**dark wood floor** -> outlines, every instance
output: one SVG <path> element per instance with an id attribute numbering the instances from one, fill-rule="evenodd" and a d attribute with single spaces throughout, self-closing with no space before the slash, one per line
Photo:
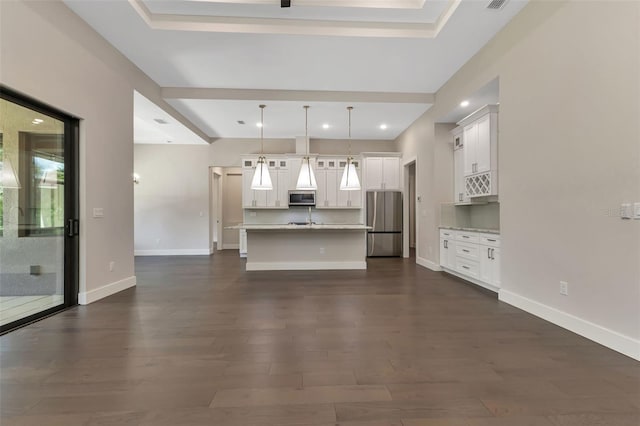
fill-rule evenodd
<path id="1" fill-rule="evenodd" d="M 136 267 L 139 286 L 86 307 L 79 307 L 1 337 L 1 426 L 146 425 L 150 426 L 215 425 L 483 426 L 638 426 L 640 422 L 640 363 L 502 303 L 495 296 L 440 273 L 434 273 L 403 259 L 372 259 L 367 271 L 280 272 L 246 273 L 235 251 L 208 257 L 137 258 Z"/>

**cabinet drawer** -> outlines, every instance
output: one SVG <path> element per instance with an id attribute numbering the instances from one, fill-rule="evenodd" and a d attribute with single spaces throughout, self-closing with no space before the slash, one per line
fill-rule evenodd
<path id="1" fill-rule="evenodd" d="M 455 239 L 455 233 L 454 231 L 441 229 L 440 232 L 440 238 L 445 239 Z"/>
<path id="2" fill-rule="evenodd" d="M 456 255 L 468 259 L 475 260 L 479 260 L 479 246 L 476 244 L 469 244 L 461 242 L 456 243 Z"/>
<path id="3" fill-rule="evenodd" d="M 481 234 L 480 237 L 480 244 L 492 247 L 500 247 L 500 236 L 498 235 L 486 234 Z"/>
<path id="4" fill-rule="evenodd" d="M 471 243 L 479 243 L 479 235 L 476 233 L 463 232 L 459 232 L 456 236 L 456 239 L 459 241 Z"/>
<path id="5" fill-rule="evenodd" d="M 479 262 L 469 260 L 458 256 L 456 259 L 456 271 L 464 275 L 477 279 L 479 276 Z"/>

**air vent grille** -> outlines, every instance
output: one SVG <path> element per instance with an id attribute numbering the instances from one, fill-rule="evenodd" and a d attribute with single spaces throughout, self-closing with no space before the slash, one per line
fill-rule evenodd
<path id="1" fill-rule="evenodd" d="M 160 118 L 157 118 L 153 120 L 159 124 L 167 124 L 169 123 L 165 120 Z"/>
<path id="2" fill-rule="evenodd" d="M 493 0 L 487 5 L 487 9 L 498 10 L 502 9 L 507 1 L 508 0 Z"/>

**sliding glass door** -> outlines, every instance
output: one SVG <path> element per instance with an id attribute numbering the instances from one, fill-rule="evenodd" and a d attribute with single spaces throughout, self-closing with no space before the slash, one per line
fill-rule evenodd
<path id="1" fill-rule="evenodd" d="M 0 87 L 0 157 L 1 171 L 0 196 L 0 333 L 68 307 L 77 303 L 78 258 L 77 163 L 78 121 L 54 109 Z"/>

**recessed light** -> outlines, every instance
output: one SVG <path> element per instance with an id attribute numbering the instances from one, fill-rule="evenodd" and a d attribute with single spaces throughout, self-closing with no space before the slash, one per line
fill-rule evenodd
<path id="1" fill-rule="evenodd" d="M 326 123 L 322 125 L 322 128 L 326 130 L 327 129 L 329 129 L 330 125 Z"/>
<path id="2" fill-rule="evenodd" d="M 470 103 L 468 100 L 465 100 L 460 103 L 461 108 L 462 107 L 468 107 Z"/>
<path id="3" fill-rule="evenodd" d="M 262 123 L 258 122 L 257 124 L 256 122 L 256 126 L 260 128 L 261 127 L 263 127 Z"/>
<path id="4" fill-rule="evenodd" d="M 44 120 L 42 119 L 37 118 L 32 121 L 32 124 L 40 124 L 44 122 Z"/>
<path id="5" fill-rule="evenodd" d="M 389 127 L 385 124 L 382 124 L 378 127 L 382 130 L 385 130 Z"/>

